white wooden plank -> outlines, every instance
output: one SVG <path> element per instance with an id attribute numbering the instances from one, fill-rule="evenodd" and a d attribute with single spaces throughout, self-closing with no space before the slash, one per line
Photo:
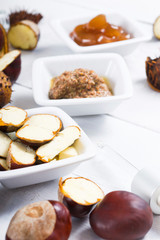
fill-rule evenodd
<path id="1" fill-rule="evenodd" d="M 159 125 L 160 119 L 160 93 L 153 90 L 148 86 L 145 70 L 145 61 L 148 56 L 155 58 L 159 56 L 159 48 L 160 44 L 158 40 L 153 40 L 149 42 L 142 44 L 132 55 L 125 57 L 126 62 L 129 68 L 131 74 L 133 85 L 133 96 L 128 100 L 123 102 L 115 111 L 111 113 L 111 115 L 135 124 L 160 132 L 160 123 Z"/>
<path id="2" fill-rule="evenodd" d="M 72 4 L 81 6 L 98 10 L 102 10 L 102 11 L 111 9 L 113 10 L 129 16 L 130 17 L 135 18 L 135 19 L 150 23 L 152 23 L 159 14 L 160 2 L 157 0 L 153 0 L 152 3 L 152 5 L 150 1 L 142 0 L 141 1 L 137 0 L 129 0 L 131 1 L 123 0 L 119 1 L 115 0 L 110 1 L 110 0 L 84 0 L 78 1 L 80 0 L 61 0 L 61 2 L 67 2 L 72 3 Z"/>
<path id="3" fill-rule="evenodd" d="M 14 105 L 21 108 L 26 109 L 32 108 L 34 107 L 38 107 L 38 106 L 35 102 L 33 98 L 33 96 L 32 89 L 27 88 L 19 85 L 18 84 L 14 84 L 12 88 L 13 90 L 11 98 L 11 105 Z"/>
<path id="4" fill-rule="evenodd" d="M 138 169 L 142 168 L 149 165 L 160 164 L 159 155 L 160 157 L 160 149 L 159 145 L 160 141 L 160 134 L 137 126 L 108 116 L 92 116 L 88 117 L 76 117 L 75 119 L 80 125 L 87 133 L 94 143 L 98 144 L 102 144 L 102 146 L 108 145 L 124 158 L 132 164 Z"/>

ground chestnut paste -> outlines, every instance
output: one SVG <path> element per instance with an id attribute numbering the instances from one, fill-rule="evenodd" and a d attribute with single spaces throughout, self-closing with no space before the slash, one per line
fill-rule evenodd
<path id="1" fill-rule="evenodd" d="M 49 98 L 52 99 L 60 99 L 77 98 L 81 98 L 100 97 L 111 96 L 112 94 L 108 87 L 103 78 L 98 76 L 93 70 L 89 70 L 80 68 L 78 69 L 73 70 L 75 71 L 66 71 L 59 76 L 52 79 L 51 86 L 49 93 Z"/>

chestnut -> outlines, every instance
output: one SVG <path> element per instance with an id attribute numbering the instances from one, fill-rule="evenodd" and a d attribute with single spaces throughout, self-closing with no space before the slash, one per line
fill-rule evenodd
<path id="1" fill-rule="evenodd" d="M 37 202 L 27 205 L 16 212 L 11 221 L 8 228 L 6 235 L 6 240 L 60 240 L 58 239 L 64 240 L 68 240 L 71 230 L 71 219 L 70 214 L 68 210 L 61 202 L 55 201 L 50 200 L 48 201 L 43 201 Z"/>
<path id="2" fill-rule="evenodd" d="M 82 177 L 73 177 L 65 179 L 62 183 L 62 178 L 60 178 L 59 183 L 59 188 L 58 195 L 59 201 L 63 203 L 69 210 L 72 216 L 80 218 L 86 216 L 91 210 L 95 204 L 101 200 L 104 196 L 104 194 L 100 187 L 97 184 L 90 180 Z"/>
<path id="3" fill-rule="evenodd" d="M 4 38 L 3 29 L 2 31 L 3 26 L 1 24 L 0 27 L 0 51 L 1 51 L 4 45 Z M 1 26 L 2 26 L 2 27 L 1 28 Z"/>
<path id="4" fill-rule="evenodd" d="M 0 71 L 3 71 L 10 79 L 12 84 L 16 81 L 21 71 L 21 52 L 18 50 L 13 50 L 9 52 L 4 55 L 0 59 Z"/>
<path id="5" fill-rule="evenodd" d="M 153 215 L 150 206 L 142 199 L 138 196 L 132 193 L 125 191 L 114 191 L 107 194 L 103 199 L 95 208 L 90 215 L 90 224 L 94 232 L 100 237 L 104 239 L 111 240 L 136 240 L 144 237 L 146 233 L 150 230 L 153 220 Z"/>

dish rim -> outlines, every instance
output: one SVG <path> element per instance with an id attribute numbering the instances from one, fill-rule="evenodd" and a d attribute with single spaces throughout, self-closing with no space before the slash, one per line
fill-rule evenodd
<path id="1" fill-rule="evenodd" d="M 116 47 L 129 45 L 137 43 L 144 41 L 150 40 L 153 37 L 145 34 L 139 27 L 136 21 L 132 19 L 129 19 L 128 17 L 121 14 L 115 11 L 103 12 L 103 10 L 100 14 L 99 11 L 91 14 L 87 14 L 83 16 L 72 17 L 61 19 L 53 20 L 49 23 L 51 27 L 64 41 L 72 50 L 78 53 L 83 52 L 95 51 L 99 51 L 105 49 L 107 50 L 108 49 Z M 86 18 L 92 18 L 97 15 L 95 14 L 100 15 L 98 14 L 111 15 L 116 15 L 122 19 L 126 21 L 126 23 L 129 23 L 137 30 L 135 31 L 143 36 L 140 36 L 136 37 L 126 40 L 119 41 L 106 44 L 93 45 L 89 46 L 81 46 L 72 40 L 68 34 L 66 34 L 65 27 L 63 27 L 62 23 L 71 21 L 78 20 L 82 21 Z"/>
<path id="2" fill-rule="evenodd" d="M 133 89 L 130 74 L 126 64 L 122 56 L 116 53 L 84 53 L 86 54 L 81 54 L 54 56 L 44 57 L 36 59 L 33 64 L 32 73 L 33 94 L 34 99 L 37 104 L 44 106 L 48 105 L 49 106 L 71 106 L 89 104 L 91 105 L 97 103 L 114 102 L 118 100 L 122 100 L 127 99 L 131 97 L 133 93 Z M 85 58 L 93 59 L 98 57 L 106 58 L 111 58 L 115 61 L 124 69 L 123 74 L 125 74 L 124 84 L 124 88 L 126 88 L 126 92 L 122 94 L 104 97 L 84 98 L 74 99 L 76 98 L 70 99 L 48 99 L 44 99 L 42 95 L 40 98 L 39 87 L 36 87 L 40 80 L 37 76 L 37 71 L 39 71 L 40 65 L 44 64 L 45 60 L 53 60 L 53 62 L 57 60 L 61 61 L 65 61 L 65 60 L 69 61 L 69 59 L 73 60 L 78 58 L 81 62 Z M 48 91 L 49 93 L 49 88 Z"/>

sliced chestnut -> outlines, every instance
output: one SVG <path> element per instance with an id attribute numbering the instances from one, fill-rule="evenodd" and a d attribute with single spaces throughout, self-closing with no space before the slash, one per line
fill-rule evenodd
<path id="1" fill-rule="evenodd" d="M 4 171 L 8 170 L 8 168 L 7 164 L 6 159 L 0 158 L 0 171 Z"/>
<path id="2" fill-rule="evenodd" d="M 60 202 L 64 203 L 64 204 L 69 210 L 72 216 L 80 218 L 85 216 L 91 211 L 92 207 L 104 197 L 104 194 L 100 187 L 97 184 L 90 180 L 82 177 L 71 177 L 73 178 L 68 178 L 62 182 L 62 178 L 60 179 L 59 184 L 59 188 L 58 197 Z"/>
<path id="3" fill-rule="evenodd" d="M 81 131 L 78 126 L 68 126 L 63 130 L 58 133 L 53 139 L 52 141 L 43 145 L 37 149 L 36 154 L 38 158 L 38 160 L 40 160 L 43 162 L 49 162 L 53 160 L 58 154 L 73 144 L 81 135 Z"/>
<path id="4" fill-rule="evenodd" d="M 15 131 L 22 126 L 27 116 L 27 112 L 24 110 L 20 108 L 13 106 L 7 106 L 7 107 L 0 109 L 0 130 L 2 130 L 4 132 L 11 132 Z"/>
<path id="5" fill-rule="evenodd" d="M 94 232 L 100 237 L 104 239 L 111 240 L 137 240 L 143 238 L 147 232 L 148 232 L 152 225 L 153 219 L 153 215 L 150 206 L 142 199 L 136 195 L 132 193 L 124 191 L 115 191 L 106 195 L 103 199 L 95 208 L 90 215 L 90 224 Z"/>
<path id="6" fill-rule="evenodd" d="M 17 142 L 11 141 L 8 151 L 7 158 L 6 160 L 8 168 L 11 169 L 23 168 L 24 167 L 31 166 L 35 163 L 36 159 L 36 155 L 34 150 L 26 145 L 19 142 Z"/>
<path id="7" fill-rule="evenodd" d="M 16 212 L 11 221 L 8 228 L 6 235 L 6 240 L 61 240 L 68 240 L 71 230 L 71 219 L 70 214 L 67 208 L 61 203 L 57 201 L 42 201 L 27 205 Z"/>

